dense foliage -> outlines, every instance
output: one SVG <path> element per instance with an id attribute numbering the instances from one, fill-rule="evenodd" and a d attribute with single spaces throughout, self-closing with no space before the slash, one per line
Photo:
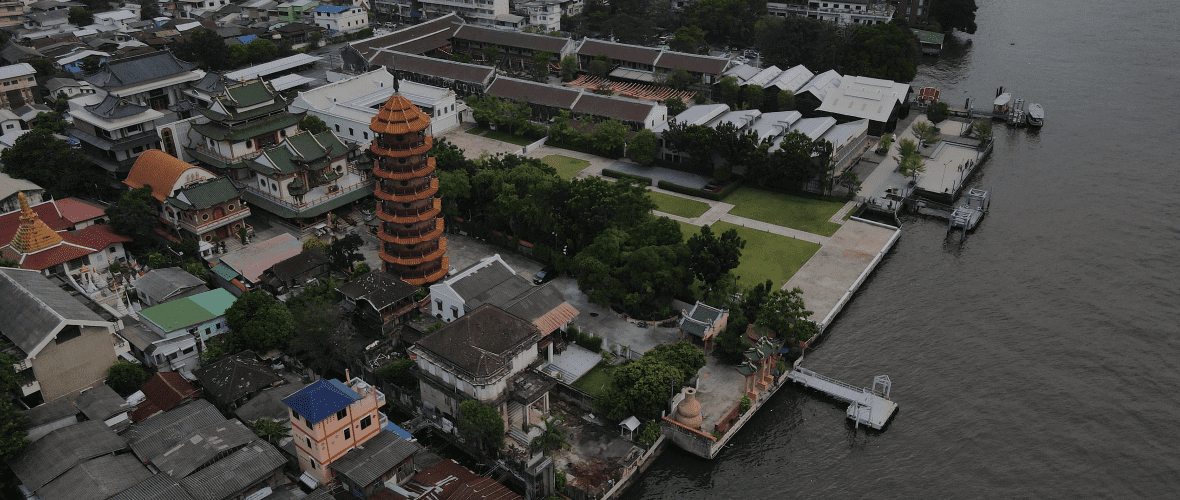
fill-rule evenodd
<path id="1" fill-rule="evenodd" d="M 477 447 L 485 450 L 492 449 L 498 449 L 503 446 L 504 421 L 495 408 L 475 400 L 465 400 L 460 405 L 460 416 L 456 425 L 460 435 L 466 440 L 475 443 Z"/>
<path id="2" fill-rule="evenodd" d="M 840 73 L 908 82 L 914 78 L 921 53 L 916 37 L 902 21 L 872 25 L 856 25 L 847 36 L 842 35 L 841 28 L 830 22 L 802 17 L 789 16 L 784 18 L 766 16 L 756 22 L 754 45 L 762 52 L 764 65 L 775 65 L 785 68 L 801 64 L 817 74 L 832 69 Z"/>
<path id="3" fill-rule="evenodd" d="M 28 421 L 24 414 L 14 404 L 8 393 L 19 388 L 21 378 L 14 370 L 14 364 L 18 362 L 12 355 L 0 354 L 0 463 L 6 463 L 28 445 L 27 432 Z"/>
<path id="4" fill-rule="evenodd" d="M 621 365 L 614 370 L 611 388 L 597 402 L 598 409 L 610 419 L 620 420 L 633 415 L 649 418 L 658 417 L 672 395 L 690 379 L 706 364 L 704 353 L 688 342 L 683 341 L 659 346 L 644 354 L 641 359 Z"/>
<path id="5" fill-rule="evenodd" d="M 978 7 L 975 0 L 938 0 L 931 5 L 930 16 L 945 30 L 958 29 L 973 35 L 977 29 L 975 18 Z"/>
<path id="6" fill-rule="evenodd" d="M 58 199 L 71 196 L 104 197 L 111 193 L 107 178 L 83 155 L 79 154 L 64 140 L 55 137 L 59 116 L 38 116 L 38 126 L 18 138 L 12 147 L 4 150 L 0 155 L 5 173 L 15 178 L 26 179 L 44 188 L 52 196 Z"/>
<path id="7" fill-rule="evenodd" d="M 295 328 L 291 312 L 281 303 L 264 290 L 251 290 L 240 295 L 226 312 L 227 323 L 230 330 L 226 335 L 226 340 L 230 346 L 230 353 L 248 349 L 261 353 L 274 349 L 284 347 L 294 334 Z"/>
<path id="8" fill-rule="evenodd" d="M 711 287 L 720 280 L 727 273 L 739 265 L 742 251 L 747 241 L 738 236 L 737 231 L 731 228 L 720 235 L 715 235 L 709 225 L 703 225 L 698 234 L 691 236 L 687 242 L 687 246 L 690 251 L 690 267 L 696 279 L 704 283 L 706 287 Z"/>
<path id="9" fill-rule="evenodd" d="M 145 186 L 123 192 L 118 201 L 110 205 L 104 212 L 109 218 L 112 229 L 117 233 L 130 237 L 133 241 L 141 242 L 148 238 L 156 224 L 157 210 L 157 201 L 152 195 L 152 186 Z"/>
<path id="10" fill-rule="evenodd" d="M 147 378 L 147 374 L 140 363 L 120 360 L 109 367 L 107 373 L 107 385 L 122 397 L 126 397 L 137 391 L 143 385 Z"/>

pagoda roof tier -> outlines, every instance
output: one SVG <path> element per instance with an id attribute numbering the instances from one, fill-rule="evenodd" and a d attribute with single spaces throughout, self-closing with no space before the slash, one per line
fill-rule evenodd
<path id="1" fill-rule="evenodd" d="M 265 116 L 271 114 L 284 113 L 291 102 L 280 97 L 272 103 L 266 105 L 251 109 L 239 111 L 235 108 L 225 110 L 228 112 L 224 113 L 208 108 L 197 109 L 202 115 L 215 121 L 226 122 L 239 122 Z"/>
<path id="2" fill-rule="evenodd" d="M 421 221 L 436 217 L 441 211 L 441 198 L 433 198 L 429 206 L 417 209 L 411 208 L 402 209 L 400 208 L 392 211 L 388 211 L 379 206 L 375 216 L 383 221 L 400 224 L 412 223 Z"/>
<path id="3" fill-rule="evenodd" d="M 423 255 L 409 256 L 399 256 L 390 254 L 383 250 L 379 251 L 379 257 L 382 261 L 400 265 L 417 265 L 436 260 L 446 254 L 446 243 L 445 238 L 441 238 L 439 246 L 435 249 Z"/>
<path id="4" fill-rule="evenodd" d="M 397 202 L 401 203 L 410 202 L 431 197 L 436 195 L 439 188 L 439 178 L 432 178 L 429 185 L 420 191 L 410 193 L 402 194 L 387 192 L 379 187 L 375 190 L 375 194 L 378 199 Z"/>
<path id="5" fill-rule="evenodd" d="M 392 272 L 391 274 L 396 274 L 404 281 L 412 285 L 423 285 L 436 282 L 445 277 L 449 270 L 449 256 L 444 255 L 441 259 L 439 268 L 435 270 L 415 274 L 411 273 Z"/>
<path id="6" fill-rule="evenodd" d="M 293 114 L 289 113 L 281 113 L 266 117 L 252 122 L 235 124 L 231 126 L 216 120 L 209 123 L 194 125 L 193 130 L 205 137 L 215 140 L 243 141 L 270 132 L 274 132 L 296 125 L 302 120 L 304 113 Z"/>
<path id="7" fill-rule="evenodd" d="M 370 129 L 379 134 L 406 134 L 426 130 L 430 124 L 430 118 L 417 107 L 399 93 L 394 93 L 371 120 Z"/>
<path id="8" fill-rule="evenodd" d="M 399 236 L 386 233 L 383 229 L 378 231 L 377 237 L 385 242 L 403 245 L 407 245 L 418 244 L 438 238 L 442 235 L 445 225 L 441 219 L 434 219 L 437 221 L 435 227 L 429 230 L 417 232 L 415 236 Z"/>
<path id="9" fill-rule="evenodd" d="M 412 147 L 405 149 L 396 149 L 392 148 L 388 149 L 381 147 L 376 140 L 370 146 L 370 151 L 377 155 L 396 158 L 413 156 L 427 153 L 433 146 L 433 136 L 426 136 L 422 141 Z"/>
<path id="10" fill-rule="evenodd" d="M 379 168 L 373 169 L 374 175 L 379 178 L 395 180 L 407 180 L 429 176 L 434 173 L 436 164 L 434 158 L 429 158 L 422 168 L 412 169 L 401 171 L 396 171 L 399 166 L 395 166 L 395 171 L 390 171 Z"/>

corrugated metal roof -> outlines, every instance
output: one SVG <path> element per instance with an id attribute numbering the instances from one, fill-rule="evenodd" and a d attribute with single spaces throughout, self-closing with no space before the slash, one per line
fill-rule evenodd
<path id="1" fill-rule="evenodd" d="M 247 350 L 221 359 L 198 369 L 196 373 L 206 393 L 220 404 L 228 405 L 244 397 L 283 381 L 275 372 L 256 359 L 255 352 Z"/>
<path id="2" fill-rule="evenodd" d="M 317 423 L 345 408 L 361 398 L 359 394 L 336 380 L 329 381 L 321 379 L 310 384 L 301 390 L 282 400 L 284 404 L 313 424 Z"/>
<path id="3" fill-rule="evenodd" d="M 410 73 L 426 75 L 446 79 L 464 82 L 487 84 L 495 74 L 495 68 L 486 66 L 450 61 L 407 53 L 403 51 L 395 51 L 381 50 L 370 57 L 370 64 L 382 66 Z"/>
<path id="4" fill-rule="evenodd" d="M 111 388 L 105 384 L 101 384 L 82 393 L 75 399 L 75 405 L 91 420 L 103 421 L 131 408 L 129 404 Z"/>
<path id="5" fill-rule="evenodd" d="M 283 467 L 287 460 L 271 445 L 265 441 L 257 440 L 243 448 L 180 481 L 181 484 L 195 500 L 221 500 L 265 480 L 272 474 Z"/>
<path id="6" fill-rule="evenodd" d="M 131 426 L 124 436 L 131 448 L 142 461 L 149 461 L 174 446 L 181 440 L 202 428 L 224 423 L 226 420 L 211 403 L 202 399 L 198 399 L 169 411 L 152 416 Z"/>
<path id="7" fill-rule="evenodd" d="M 458 273 L 456 277 L 444 283 L 453 289 L 465 302 L 471 300 L 490 289 L 498 285 L 516 273 L 497 257 L 481 261 Z"/>
<path id="8" fill-rule="evenodd" d="M 33 491 L 38 490 L 82 461 L 127 448 L 127 443 L 101 421 L 91 420 L 52 431 L 28 446 L 9 462 L 11 469 L 26 487 Z"/>
<path id="9" fill-rule="evenodd" d="M 392 432 L 380 431 L 376 436 L 351 450 L 342 457 L 333 462 L 330 466 L 333 470 L 345 476 L 356 485 L 368 486 L 402 462 L 414 455 L 420 448 L 417 444 L 409 442 Z"/>
<path id="10" fill-rule="evenodd" d="M 461 17 L 454 13 L 450 13 L 445 16 L 408 27 L 389 34 L 355 42 L 350 46 L 367 57 L 371 57 L 374 50 L 395 47 L 399 50 L 408 52 L 423 53 L 447 45 L 457 29 L 465 23 Z M 409 50 L 408 45 L 414 45 L 416 50 Z"/>
<path id="11" fill-rule="evenodd" d="M 228 265 L 238 272 L 248 281 L 252 283 L 257 281 L 262 272 L 281 261 L 294 256 L 302 251 L 302 245 L 300 241 L 289 234 L 285 233 L 263 241 L 258 242 L 225 255 L 221 259 L 221 263 Z"/>
<path id="12" fill-rule="evenodd" d="M 196 277 L 179 267 L 154 269 L 140 277 L 134 284 L 137 292 L 145 294 L 158 302 L 163 302 L 182 292 L 186 292 L 193 289 L 201 289 L 208 290 L 204 281 Z"/>
<path id="13" fill-rule="evenodd" d="M 153 458 L 151 462 L 158 470 L 175 478 L 185 478 L 208 462 L 212 461 L 222 454 L 229 453 L 255 440 L 257 436 L 239 420 L 226 420 L 221 423 L 200 429 L 184 437 L 175 446 Z"/>
<path id="14" fill-rule="evenodd" d="M 194 500 L 191 495 L 172 478 L 166 474 L 159 473 L 140 482 L 134 486 L 114 496 L 109 500 Z"/>
<path id="15" fill-rule="evenodd" d="M 20 318 L 20 321 L 9 321 L 0 325 L 0 332 L 29 356 L 36 355 L 37 348 L 59 329 L 62 324 L 109 324 L 79 301 L 50 281 L 36 270 L 8 268 L 0 268 L 0 298 L 0 318 Z"/>
<path id="16" fill-rule="evenodd" d="M 37 406 L 23 412 L 28 421 L 29 427 L 35 427 L 54 422 L 71 417 L 75 417 L 79 412 L 78 408 L 76 407 L 66 399 L 62 398 L 54 401 Z"/>
<path id="17" fill-rule="evenodd" d="M 252 398 L 248 402 L 237 409 L 235 414 L 238 418 L 251 423 L 261 418 L 267 418 L 278 421 L 286 421 L 289 417 L 288 407 L 281 400 L 304 388 L 306 384 L 295 382 L 264 390 Z"/>
<path id="18" fill-rule="evenodd" d="M 353 300 L 368 300 L 378 310 L 382 309 L 413 295 L 419 288 L 409 284 L 390 274 L 380 271 L 371 271 L 358 278 L 354 279 L 336 289 L 336 290 Z"/>
<path id="19" fill-rule="evenodd" d="M 222 288 L 219 288 L 189 297 L 185 297 L 144 309 L 139 313 L 140 317 L 158 326 L 165 332 L 171 332 L 209 321 L 225 315 L 225 311 L 231 306 L 236 298 L 228 291 Z"/>
<path id="20" fill-rule="evenodd" d="M 104 500 L 129 488 L 152 476 L 151 472 L 131 454 L 102 456 L 82 463 L 71 469 L 36 492 L 42 500 Z"/>
<path id="21" fill-rule="evenodd" d="M 230 281 L 240 276 L 240 274 L 232 268 L 224 263 L 220 262 L 210 270 L 227 281 Z"/>

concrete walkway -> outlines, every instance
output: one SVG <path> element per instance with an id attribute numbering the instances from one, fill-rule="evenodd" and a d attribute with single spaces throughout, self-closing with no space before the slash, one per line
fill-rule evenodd
<path id="1" fill-rule="evenodd" d="M 849 201 L 828 220 L 830 222 L 842 225 L 844 224 L 844 217 L 858 206 L 858 203 L 854 201 Z"/>
<path id="2" fill-rule="evenodd" d="M 725 214 L 719 219 L 725 222 L 769 233 L 790 237 L 796 239 L 824 245 L 831 239 L 828 237 L 793 229 L 730 214 Z"/>

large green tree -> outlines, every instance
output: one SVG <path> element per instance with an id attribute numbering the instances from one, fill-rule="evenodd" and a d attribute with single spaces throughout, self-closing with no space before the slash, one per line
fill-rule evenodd
<path id="1" fill-rule="evenodd" d="M 694 170 L 705 175 L 712 176 L 714 168 L 713 130 L 706 126 L 690 124 L 673 119 L 668 122 L 663 138 L 669 149 L 680 155 L 688 156 L 684 161 L 693 166 Z"/>
<path id="2" fill-rule="evenodd" d="M 232 352 L 249 349 L 260 353 L 285 346 L 294 333 L 294 323 L 290 311 L 267 292 L 260 290 L 251 290 L 240 295 L 226 312 L 227 323 L 230 329 L 226 336 Z"/>
<path id="3" fill-rule="evenodd" d="M 623 123 L 613 119 L 608 119 L 597 126 L 592 136 L 595 147 L 599 152 L 609 157 L 616 158 L 622 155 L 628 136 L 628 129 Z"/>
<path id="4" fill-rule="evenodd" d="M 690 25 L 688 26 L 683 26 L 677 29 L 672 39 L 668 41 L 668 45 L 672 50 L 694 54 L 701 53 L 702 49 L 707 49 L 707 45 L 704 40 L 704 34 L 700 27 Z"/>
<path id="5" fill-rule="evenodd" d="M 618 306 L 635 315 L 650 314 L 661 300 L 681 293 L 690 286 L 693 278 L 688 266 L 690 252 L 683 242 L 678 224 L 665 217 L 652 218 L 646 223 L 627 230 L 611 228 L 605 230 L 595 238 L 594 243 L 577 254 L 572 263 L 571 271 L 578 277 L 579 288 L 587 292 L 591 301 L 604 306 Z"/>
<path id="6" fill-rule="evenodd" d="M 627 156 L 637 163 L 644 165 L 648 165 L 655 161 L 658 153 L 657 138 L 651 130 L 645 129 L 640 131 L 632 138 L 627 147 Z"/>
<path id="7" fill-rule="evenodd" d="M 95 166 L 76 150 L 72 149 L 67 142 L 54 136 L 54 131 L 49 128 L 39 127 L 17 138 L 13 147 L 4 150 L 0 155 L 0 160 L 3 164 L 4 172 L 13 177 L 28 180 L 43 187 L 55 198 L 63 198 L 73 196 L 107 196 L 110 192 L 108 181 Z"/>
<path id="8" fill-rule="evenodd" d="M 684 341 L 660 346 L 647 353 L 640 359 L 615 368 L 611 386 L 597 402 L 598 409 L 610 419 L 620 420 L 633 415 L 649 418 L 658 417 L 670 398 L 706 363 L 703 352 Z"/>
<path id="9" fill-rule="evenodd" d="M 152 195 L 152 186 L 145 186 L 123 192 L 118 201 L 110 205 L 105 211 L 110 220 L 111 227 L 117 233 L 131 237 L 133 241 L 142 242 L 149 236 L 156 225 L 157 211 L 157 201 Z"/>
<path id="10" fill-rule="evenodd" d="M 731 228 L 719 236 L 714 234 L 709 225 L 703 225 L 698 233 L 688 238 L 687 245 L 690 252 L 690 267 L 695 277 L 703 283 L 705 287 L 710 288 L 716 283 L 727 273 L 738 266 L 746 241 L 739 236 L 736 230 Z"/>
<path id="11" fill-rule="evenodd" d="M 139 363 L 120 360 L 108 368 L 106 384 L 121 396 L 126 397 L 137 391 L 143 385 L 147 378 L 147 374 L 143 367 Z"/>
<path id="12" fill-rule="evenodd" d="M 68 22 L 73 25 L 79 27 L 88 26 L 94 23 L 94 15 L 86 9 L 81 7 L 74 7 L 69 10 L 68 15 Z"/>
<path id="13" fill-rule="evenodd" d="M 845 44 L 839 68 L 842 74 L 862 76 L 905 82 L 913 80 L 921 56 L 921 52 L 915 34 L 902 22 L 893 22 L 871 25 L 859 25 L 855 27 L 852 37 Z"/>
<path id="14" fill-rule="evenodd" d="M 467 400 L 460 403 L 460 415 L 456 425 L 461 436 L 466 440 L 474 442 L 480 448 L 486 450 L 493 450 L 501 448 L 503 444 L 504 426 L 503 420 L 495 408 L 475 400 Z"/>
<path id="15" fill-rule="evenodd" d="M 20 377 L 14 370 L 14 364 L 18 362 L 14 357 L 6 354 L 0 354 L 0 463 L 6 463 L 14 457 L 28 445 L 27 433 L 28 421 L 24 414 L 14 404 L 8 393 L 17 390 L 20 386 Z"/>
<path id="16" fill-rule="evenodd" d="M 949 32 L 952 28 L 974 34 L 977 29 L 975 18 L 978 7 L 975 0 L 936 0 L 930 7 L 930 16 L 945 30 Z"/>
<path id="17" fill-rule="evenodd" d="M 756 324 L 767 327 L 777 333 L 780 338 L 792 338 L 802 341 L 808 340 L 818 332 L 818 326 L 808 318 L 812 317 L 813 311 L 806 310 L 801 289 L 795 288 L 791 290 L 775 290 L 768 295 L 755 321 Z"/>
<path id="18" fill-rule="evenodd" d="M 305 290 L 300 296 L 311 293 L 312 297 L 289 304 L 294 325 L 294 333 L 289 343 L 289 350 L 306 366 L 318 373 L 328 376 L 344 377 L 346 369 L 358 358 L 360 353 L 353 341 L 354 329 L 346 317 L 345 312 L 334 300 L 317 296 L 322 293 L 317 286 Z"/>
<path id="19" fill-rule="evenodd" d="M 766 2 L 761 0 L 695 0 L 685 8 L 684 17 L 690 26 L 698 27 L 704 31 L 706 39 L 720 43 L 729 42 L 747 45 L 754 39 L 754 27 L 757 20 L 766 14 Z"/>
<path id="20" fill-rule="evenodd" d="M 230 57 L 226 57 L 230 52 L 224 40 L 212 30 L 206 29 L 198 29 L 193 31 L 188 40 L 178 43 L 175 48 L 176 56 L 182 60 L 197 62 L 203 70 L 223 70 L 232 68 L 234 62 Z"/>
<path id="21" fill-rule="evenodd" d="M 349 270 L 353 268 L 354 263 L 364 261 L 364 256 L 358 251 L 364 243 L 363 239 L 357 234 L 350 234 L 332 242 L 329 251 L 329 259 L 334 268 Z"/>

